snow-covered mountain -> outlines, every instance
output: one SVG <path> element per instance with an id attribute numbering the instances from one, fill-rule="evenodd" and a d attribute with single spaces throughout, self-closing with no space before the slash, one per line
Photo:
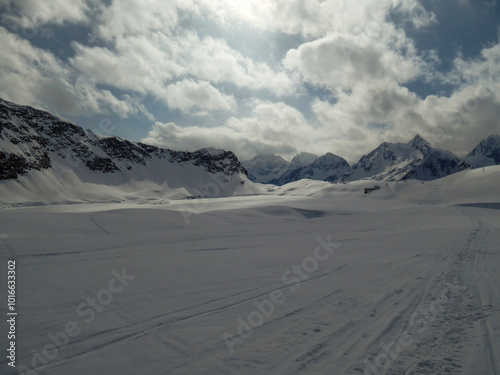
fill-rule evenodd
<path id="1" fill-rule="evenodd" d="M 318 155 L 306 152 L 302 152 L 298 154 L 291 160 L 288 170 L 293 170 L 298 168 L 301 168 L 315 161 L 318 157 Z"/>
<path id="2" fill-rule="evenodd" d="M 331 182 L 344 181 L 352 181 L 360 179 L 389 180 L 404 180 L 408 179 L 431 180 L 452 174 L 471 166 L 467 162 L 459 158 L 451 152 L 434 148 L 418 134 L 407 143 L 391 143 L 385 142 L 368 154 L 364 156 L 355 164 L 351 167 L 343 158 L 330 153 L 310 161 L 315 156 L 311 154 L 306 155 L 302 154 L 294 159 L 284 174 L 269 182 L 278 185 L 282 185 L 302 179 L 322 180 Z M 309 156 L 309 163 L 306 162 Z"/>
<path id="3" fill-rule="evenodd" d="M 366 178 L 378 180 L 396 180 L 417 179 L 426 181 L 446 176 L 459 171 L 469 166 L 451 152 L 434 148 L 425 140 L 421 136 L 417 135 L 412 140 L 407 143 L 389 143 L 385 142 L 371 152 L 360 159 L 343 178 L 350 181 Z"/>
<path id="4" fill-rule="evenodd" d="M 303 177 L 299 177 L 301 169 L 310 164 L 316 160 L 318 156 L 312 153 L 302 152 L 294 157 L 291 161 L 286 171 L 278 177 L 270 181 L 270 183 L 278 185 L 283 185 L 287 183 L 292 181 L 296 181 Z"/>
<path id="5" fill-rule="evenodd" d="M 465 159 L 471 166 L 475 167 L 479 167 L 495 165 L 500 165 L 500 135 L 491 135 L 480 142 L 465 158 Z"/>
<path id="6" fill-rule="evenodd" d="M 17 105 L 0 99 L 0 199 L 14 201 L 70 201 L 82 199 L 94 200 L 119 198 L 114 196 L 125 192 L 132 194 L 150 189 L 153 195 L 182 197 L 193 196 L 226 196 L 253 185 L 246 177 L 246 171 L 231 151 L 204 149 L 193 152 L 174 151 L 140 143 L 127 141 L 117 137 L 99 136 L 77 125 L 46 112 L 26 106 Z"/>
<path id="7" fill-rule="evenodd" d="M 306 178 L 316 180 L 322 180 L 332 182 L 338 181 L 342 175 L 346 173 L 350 168 L 350 166 L 344 158 L 331 153 L 327 153 L 301 169 L 301 173 L 300 171 L 301 178 Z"/>
<path id="8" fill-rule="evenodd" d="M 461 159 L 451 152 L 432 147 L 427 141 L 417 134 L 413 139 L 406 143 L 391 143 L 385 142 L 368 154 L 363 156 L 358 162 L 351 167 L 344 158 L 328 153 L 320 157 L 309 153 L 303 153 L 296 156 L 290 163 L 286 171 L 274 179 L 262 179 L 251 173 L 250 178 L 254 181 L 282 185 L 302 179 L 322 180 L 331 182 L 344 181 L 352 181 L 362 179 L 385 180 L 398 180 L 417 179 L 425 181 L 432 180 L 446 176 L 474 166 L 478 166 L 500 164 L 500 136 L 491 136 L 484 140 L 469 154 L 465 160 Z M 273 170 L 274 174 L 279 175 L 279 168 L 271 169 L 272 164 L 267 156 L 253 159 L 269 161 L 269 166 L 265 171 Z M 253 166 L 249 165 L 251 171 Z"/>
<path id="9" fill-rule="evenodd" d="M 346 160 L 338 156 L 331 153 L 327 153 L 308 164 L 294 169 L 289 168 L 289 170 L 279 178 L 273 182 L 277 185 L 283 185 L 287 183 L 304 179 L 320 180 L 334 182 L 338 181 L 345 173 L 349 171 L 350 167 Z"/>
<path id="10" fill-rule="evenodd" d="M 279 178 L 286 171 L 290 164 L 290 163 L 281 157 L 271 154 L 260 154 L 262 155 L 257 155 L 252 159 L 242 162 L 243 167 L 247 170 L 249 179 L 254 182 L 263 183 L 268 183 L 272 180 Z"/>

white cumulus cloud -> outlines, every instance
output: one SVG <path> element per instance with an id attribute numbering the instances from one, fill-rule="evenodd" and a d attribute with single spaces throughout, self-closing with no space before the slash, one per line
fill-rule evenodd
<path id="1" fill-rule="evenodd" d="M 176 109 L 184 112 L 188 112 L 193 109 L 207 110 L 210 111 L 218 110 L 231 111 L 236 107 L 236 101 L 232 95 L 226 95 L 218 90 L 206 81 L 196 82 L 189 79 L 184 79 L 166 87 L 165 92 L 167 104 L 172 109 Z"/>

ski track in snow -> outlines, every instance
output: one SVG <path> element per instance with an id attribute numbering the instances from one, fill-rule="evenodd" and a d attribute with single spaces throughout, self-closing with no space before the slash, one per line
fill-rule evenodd
<path id="1" fill-rule="evenodd" d="M 380 210 L 363 210 L 364 201 L 359 198 L 359 207 L 337 209 L 334 201 L 310 197 L 302 201 L 279 201 L 275 206 L 252 204 L 245 208 L 217 210 L 217 202 L 212 210 L 192 216 L 190 225 L 184 222 L 180 213 L 171 209 L 130 209 L 87 213 L 79 212 L 54 213 L 42 207 L 25 210 L 0 210 L 0 226 L 10 236 L 2 241 L 18 261 L 19 299 L 18 362 L 29 366 L 33 349 L 40 351 L 49 341 L 47 334 L 60 332 L 68 321 L 76 321 L 82 330 L 46 367 L 41 374 L 297 374 L 463 374 L 500 375 L 500 278 L 499 274 L 500 212 L 494 204 L 448 205 L 417 204 L 386 207 L 386 201 L 380 199 Z M 123 269 L 136 277 L 88 324 L 76 312 L 78 305 L 107 286 L 113 269 Z M 235 335 L 239 316 L 244 320 L 256 309 L 254 302 L 269 299 L 270 293 L 280 288 L 287 301 L 274 307 L 274 311 L 230 352 L 223 338 L 224 331 Z M 294 290 L 282 280 L 283 273 L 313 254 L 318 237 L 327 238 L 342 245 Z M 1 359 L 2 373 L 15 374 Z M 0 285 L 4 290 L 7 281 L 1 279 Z M 2 254 L 2 265 L 8 256 Z"/>

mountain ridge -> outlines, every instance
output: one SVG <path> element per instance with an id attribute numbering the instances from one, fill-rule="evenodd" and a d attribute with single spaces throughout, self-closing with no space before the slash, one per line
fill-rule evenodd
<path id="1" fill-rule="evenodd" d="M 463 159 L 448 151 L 435 148 L 418 134 L 407 143 L 395 143 L 383 142 L 368 154 L 364 155 L 352 166 L 342 157 L 330 153 L 320 156 L 310 153 L 299 153 L 290 162 L 274 154 L 258 155 L 251 159 L 241 163 L 233 152 L 208 147 L 193 152 L 169 150 L 139 142 L 133 142 L 114 136 L 97 135 L 72 122 L 38 109 L 9 102 L 0 98 L 0 181 L 16 180 L 31 173 L 51 171 L 55 179 L 64 180 L 64 174 L 72 173 L 81 181 L 115 186 L 137 180 L 165 184 L 175 189 L 185 188 L 184 195 L 208 196 L 203 187 L 211 182 L 205 177 L 217 174 L 223 176 L 219 179 L 230 186 L 236 181 L 242 185 L 251 181 L 281 185 L 302 179 L 322 180 L 336 183 L 360 179 L 393 181 L 410 179 L 431 180 L 455 173 L 466 168 L 500 164 L 500 136 L 492 135 L 483 140 Z M 190 173 L 198 176 L 200 171 L 206 174 L 200 189 L 199 181 L 192 184 Z M 229 190 L 222 194 L 232 194 Z"/>
<path id="2" fill-rule="evenodd" d="M 432 180 L 455 173 L 467 168 L 478 167 L 500 164 L 500 136 L 492 135 L 481 141 L 465 158 L 461 158 L 449 151 L 432 147 L 430 143 L 418 134 L 406 143 L 401 142 L 397 143 L 383 142 L 368 154 L 364 155 L 346 171 L 340 175 L 334 173 L 328 177 L 318 175 L 310 172 L 314 167 L 313 163 L 331 152 L 319 157 L 309 164 L 294 169 L 290 168 L 281 176 L 274 179 L 270 183 L 281 185 L 303 178 L 333 182 L 353 181 L 359 179 L 385 180 L 389 181 L 411 179 Z"/>
<path id="3" fill-rule="evenodd" d="M 255 182 L 262 183 L 267 183 L 281 176 L 288 168 L 291 163 L 287 161 L 280 156 L 269 154 L 260 154 L 251 159 L 241 162 L 242 166 L 247 170 L 249 179 Z"/>
<path id="4" fill-rule="evenodd" d="M 356 180 L 364 178 L 368 178 L 376 180 L 404 180 L 412 178 L 423 180 L 431 180 L 446 176 L 450 174 L 458 172 L 467 167 L 459 157 L 448 151 L 435 148 L 418 134 L 407 143 L 392 143 L 384 142 L 368 154 L 361 157 L 360 159 L 343 178 L 346 180 Z"/>
<path id="5" fill-rule="evenodd" d="M 341 157 L 330 153 L 325 154 L 325 155 L 318 157 L 310 163 L 304 165 L 294 164 L 299 166 L 295 168 L 290 168 L 283 175 L 276 179 L 270 182 L 278 185 L 282 185 L 302 179 L 306 178 L 316 180 L 322 180 L 332 182 L 338 181 L 341 176 L 348 171 L 350 167 L 346 160 Z"/>
<path id="6" fill-rule="evenodd" d="M 10 183 L 16 181 L 25 185 L 25 195 L 29 197 L 31 190 L 34 196 L 39 193 L 32 185 L 40 185 L 39 190 L 59 197 L 68 196 L 78 200 L 79 184 L 87 183 L 102 186 L 121 186 L 131 190 L 133 184 L 155 185 L 160 194 L 174 195 L 179 197 L 200 196 L 223 196 L 232 195 L 244 185 L 252 184 L 247 177 L 247 172 L 233 152 L 206 148 L 192 152 L 184 151 L 175 151 L 137 142 L 133 142 L 114 136 L 100 136 L 73 123 L 44 111 L 27 106 L 22 106 L 0 99 L 0 182 L 4 181 L 3 188 L 14 190 Z"/>

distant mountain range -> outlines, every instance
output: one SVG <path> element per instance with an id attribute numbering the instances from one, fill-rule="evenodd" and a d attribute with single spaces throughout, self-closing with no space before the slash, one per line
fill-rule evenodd
<path id="1" fill-rule="evenodd" d="M 302 179 L 308 179 L 321 180 L 335 182 L 345 173 L 350 169 L 349 165 L 346 160 L 330 153 L 328 153 L 320 157 L 317 157 L 309 163 L 297 164 L 299 163 L 294 163 L 295 157 L 292 161 L 288 170 L 280 177 L 269 182 L 278 185 L 283 185 L 290 182 Z"/>
<path id="2" fill-rule="evenodd" d="M 418 135 L 407 143 L 383 143 L 351 166 L 341 157 L 330 153 L 320 156 L 309 153 L 300 153 L 289 162 L 276 155 L 258 155 L 252 159 L 241 163 L 233 152 L 208 148 L 193 152 L 175 151 L 109 136 L 100 136 L 73 123 L 41 110 L 8 102 L 0 99 L 0 201 L 5 201 L 9 195 L 11 201 L 35 200 L 72 201 L 85 197 L 114 196 L 122 194 L 140 194 L 149 188 L 153 195 L 182 198 L 192 197 L 225 196 L 250 193 L 259 189 L 251 181 L 281 185 L 302 179 L 308 179 L 338 182 L 362 179 L 383 180 L 404 180 L 411 179 L 430 180 L 446 176 L 467 168 L 500 164 L 500 136 L 493 135 L 481 141 L 463 160 L 450 152 L 435 148 Z"/>
<path id="3" fill-rule="evenodd" d="M 261 164 L 259 171 L 260 179 L 253 181 L 282 185 L 305 178 L 334 182 L 364 179 L 391 181 L 414 179 L 425 181 L 440 178 L 460 171 L 467 168 L 500 164 L 500 136 L 493 135 L 480 142 L 463 160 L 450 152 L 432 147 L 429 143 L 419 135 L 417 135 L 407 143 L 391 143 L 385 142 L 366 155 L 362 156 L 358 162 L 351 166 L 342 158 L 330 153 L 316 158 L 307 164 L 294 162 L 296 158 L 304 160 L 303 153 L 293 159 L 285 171 L 284 168 L 286 162 L 280 157 L 280 167 L 276 168 L 273 162 L 275 155 L 259 155 L 252 159 L 242 163 L 247 169 L 251 180 L 254 175 L 254 160 L 261 160 L 265 158 L 267 164 Z M 284 170 L 280 176 L 276 176 L 278 170 Z M 276 173 L 269 174 L 268 170 L 272 170 Z M 311 159 L 313 154 L 308 154 Z"/>

